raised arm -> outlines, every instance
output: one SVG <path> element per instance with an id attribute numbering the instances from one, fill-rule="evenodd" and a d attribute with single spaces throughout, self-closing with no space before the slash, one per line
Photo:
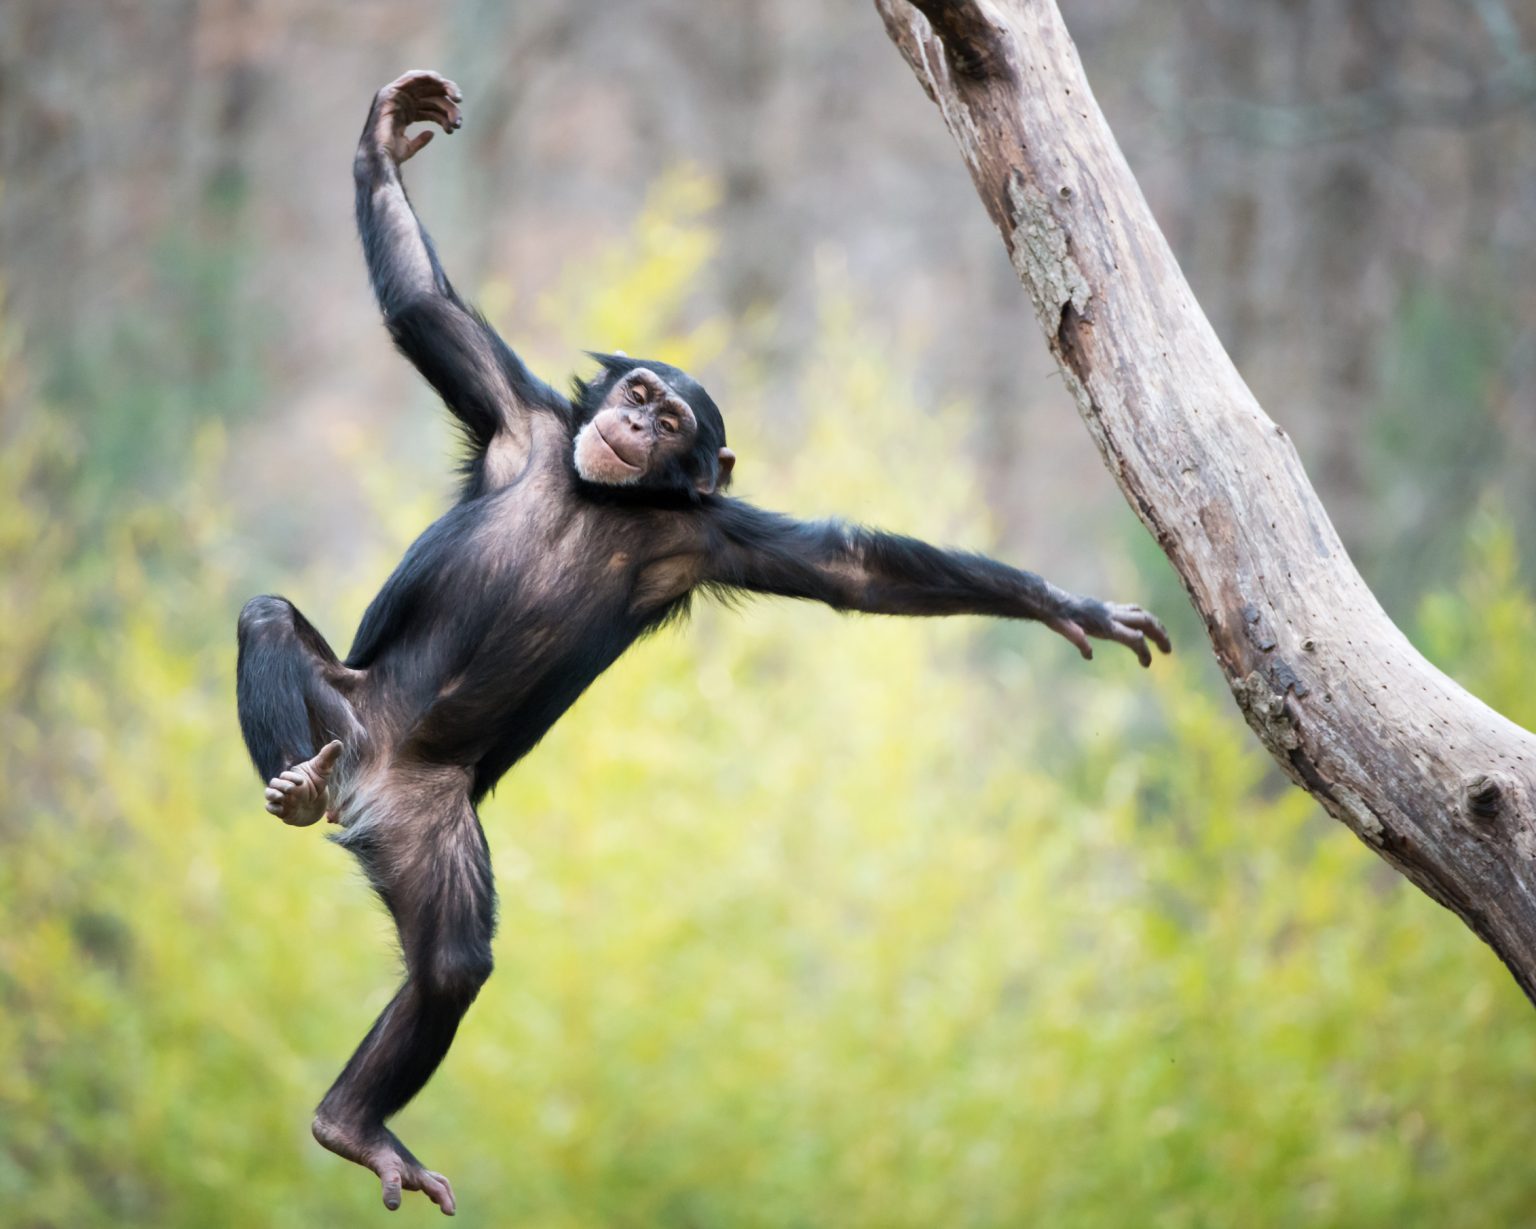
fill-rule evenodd
<path id="1" fill-rule="evenodd" d="M 382 88 L 374 98 L 354 162 L 357 222 L 374 291 L 395 344 L 416 366 L 462 423 L 473 445 L 483 453 L 500 434 L 507 442 L 527 445 L 525 414 L 532 408 L 563 409 L 566 401 L 532 374 L 482 317 L 460 299 L 442 269 L 431 241 L 411 207 L 401 178 L 400 165 L 421 150 L 435 134 L 429 129 L 408 137 L 407 126 L 419 122 L 435 123 L 450 134 L 463 125 L 459 87 L 434 72 L 411 71 Z"/>
<path id="2" fill-rule="evenodd" d="M 1138 606 L 1109 603 L 1068 593 L 1038 576 L 976 554 L 943 549 L 915 539 L 833 521 L 806 524 L 735 500 L 724 500 L 711 511 L 711 527 L 703 568 L 703 583 L 719 587 L 816 600 L 842 610 L 913 616 L 975 614 L 1040 621 L 1072 642 L 1086 659 L 1093 657 L 1089 637 L 1111 640 L 1131 648 L 1145 667 L 1151 661 L 1148 638 L 1165 653 L 1172 647 L 1159 620 Z"/>

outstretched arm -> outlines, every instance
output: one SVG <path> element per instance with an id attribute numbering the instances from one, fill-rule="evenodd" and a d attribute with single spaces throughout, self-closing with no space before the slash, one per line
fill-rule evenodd
<path id="1" fill-rule="evenodd" d="M 1151 662 L 1148 638 L 1164 652 L 1172 650 L 1166 631 L 1155 617 L 1140 608 L 1072 595 L 1036 575 L 978 555 L 939 548 L 914 539 L 837 522 L 800 522 L 729 499 L 715 510 L 702 581 L 720 587 L 821 601 L 837 609 L 903 615 L 978 614 L 1040 621 L 1072 642 L 1086 659 L 1093 657 L 1089 637 L 1111 640 L 1131 648 L 1144 666 Z"/>
<path id="2" fill-rule="evenodd" d="M 459 87 L 434 72 L 411 71 L 382 88 L 374 98 L 354 162 L 357 222 L 374 291 L 395 344 L 417 367 L 460 420 L 474 445 L 484 451 L 499 433 L 523 438 L 523 415 L 537 405 L 559 410 L 565 401 L 534 376 L 486 322 L 459 298 L 439 263 L 433 244 L 413 211 L 401 180 L 400 165 L 421 150 L 435 134 L 430 129 L 407 137 L 409 124 L 433 122 L 450 134 L 463 125 Z"/>

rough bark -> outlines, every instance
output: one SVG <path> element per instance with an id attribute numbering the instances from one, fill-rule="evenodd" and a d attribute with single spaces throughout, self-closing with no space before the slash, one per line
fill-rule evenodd
<path id="1" fill-rule="evenodd" d="M 1456 913 L 1501 956 L 1529 997 L 1536 991 L 1536 738 L 1478 701 L 1422 657 L 1388 617 L 1351 563 L 1285 432 L 1266 416 L 1226 354 L 1186 282 L 1095 100 L 1054 0 L 875 0 L 890 35 L 943 115 L 1031 299 L 1047 341 L 1113 476 L 1184 582 L 1245 718 L 1288 775 L 1422 890 Z"/>

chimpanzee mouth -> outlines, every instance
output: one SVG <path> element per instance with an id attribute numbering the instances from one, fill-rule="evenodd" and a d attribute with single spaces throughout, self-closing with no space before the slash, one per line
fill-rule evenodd
<path id="1" fill-rule="evenodd" d="M 607 440 L 598 423 L 594 421 L 591 425 L 592 430 L 607 452 L 622 466 L 636 473 L 641 472 L 643 467 L 627 461 L 621 453 Z"/>
<path id="2" fill-rule="evenodd" d="M 610 485 L 621 485 L 634 482 L 644 473 L 643 467 L 634 465 L 626 461 L 605 438 L 594 422 L 589 422 L 579 431 L 576 442 L 576 464 L 580 476 L 589 481 Z"/>

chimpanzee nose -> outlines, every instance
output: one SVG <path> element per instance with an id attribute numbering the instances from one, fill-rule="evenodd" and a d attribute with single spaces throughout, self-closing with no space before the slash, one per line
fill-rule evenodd
<path id="1" fill-rule="evenodd" d="M 628 426 L 632 432 L 639 433 L 644 430 L 644 423 L 638 415 L 631 414 L 626 416 L 626 421 Z"/>

